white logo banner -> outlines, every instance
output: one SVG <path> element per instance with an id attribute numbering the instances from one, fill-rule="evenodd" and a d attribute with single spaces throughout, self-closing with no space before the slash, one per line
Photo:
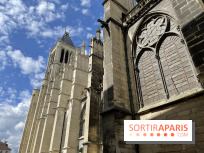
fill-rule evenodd
<path id="1" fill-rule="evenodd" d="M 192 120 L 124 120 L 124 141 L 183 141 L 192 141 Z"/>

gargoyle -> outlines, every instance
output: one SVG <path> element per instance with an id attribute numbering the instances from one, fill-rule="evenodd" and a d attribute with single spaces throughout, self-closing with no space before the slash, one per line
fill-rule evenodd
<path id="1" fill-rule="evenodd" d="M 100 27 L 104 28 L 104 26 L 107 31 L 110 37 L 110 32 L 109 28 L 108 23 L 102 20 L 98 19 L 97 22 L 100 22 L 102 26 Z"/>

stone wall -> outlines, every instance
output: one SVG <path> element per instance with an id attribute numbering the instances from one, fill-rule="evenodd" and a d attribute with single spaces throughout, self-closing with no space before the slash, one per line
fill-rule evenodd
<path id="1" fill-rule="evenodd" d="M 204 50 L 203 46 L 204 40 L 204 16 L 203 1 L 193 0 L 173 0 L 172 3 L 173 6 L 177 16 L 179 20 L 179 24 L 181 25 L 181 29 L 183 33 L 185 39 L 189 48 L 190 53 L 192 58 L 198 74 L 201 79 L 202 83 L 203 83 L 204 63 Z"/>
<path id="2" fill-rule="evenodd" d="M 126 7 L 124 2 L 114 0 L 112 1 L 104 1 L 105 16 L 105 20 L 108 24 L 110 32 L 110 36 L 105 28 L 104 29 L 104 97 L 105 109 L 102 115 L 103 121 L 103 141 L 104 153 L 127 152 L 136 152 L 133 145 L 126 145 L 122 143 L 123 137 L 123 120 L 128 119 L 132 119 L 130 113 L 130 100 L 128 94 L 129 89 L 127 79 L 130 79 L 133 98 L 134 107 L 136 111 L 136 118 L 141 120 L 154 119 L 161 119 L 168 120 L 173 119 L 177 120 L 192 119 L 196 125 L 196 145 L 139 145 L 140 149 L 140 153 L 159 152 L 203 152 L 202 148 L 203 140 L 203 131 L 202 129 L 204 124 L 203 119 L 204 111 L 201 107 L 204 98 L 202 89 L 193 93 L 189 93 L 179 99 L 173 101 L 160 105 L 144 110 L 140 108 L 137 102 L 137 95 L 132 57 L 132 45 L 135 32 L 142 21 L 147 17 L 155 13 L 168 15 L 181 26 L 182 33 L 182 38 L 184 34 L 184 42 L 187 42 L 190 53 L 191 49 L 188 42 L 193 40 L 192 38 L 188 40 L 185 33 L 185 28 L 190 26 L 185 21 L 181 22 L 186 16 L 190 19 L 190 16 L 197 21 L 195 25 L 198 31 L 202 32 L 201 27 L 203 20 L 201 16 L 196 18 L 195 12 L 202 14 L 200 3 L 194 0 L 182 2 L 186 0 L 162 0 L 153 8 L 142 16 L 138 16 L 133 20 L 135 20 L 128 30 L 128 35 L 126 39 L 128 57 L 125 59 L 125 50 L 123 32 L 123 28 L 121 21 L 122 17 L 122 13 L 127 14 L 126 10 L 117 3 L 119 3 Z M 124 61 L 128 59 L 128 67 L 130 70 L 130 78 L 127 78 L 127 68 Z M 191 15 L 187 14 L 186 13 L 189 8 Z M 181 9 L 180 15 L 176 10 Z M 197 7 L 196 8 L 194 13 L 193 7 Z M 201 39 L 197 42 L 204 42 Z M 192 35 L 190 31 L 188 36 Z M 126 108 L 127 110 L 122 109 L 120 108 Z M 118 109 L 121 109 L 119 114 Z"/>
<path id="3" fill-rule="evenodd" d="M 204 103 L 204 99 L 203 92 L 196 94 L 192 97 L 186 98 L 182 100 L 175 101 L 175 103 L 169 105 L 163 106 L 156 108 L 150 109 L 146 112 L 141 112 L 137 114 L 137 118 L 143 120 L 191 120 L 196 123 L 195 124 L 195 144 L 164 144 L 166 145 L 159 144 L 155 144 L 149 145 L 151 144 L 140 145 L 140 153 L 146 153 L 153 152 L 151 153 L 166 152 L 187 153 L 203 153 L 204 151 Z"/>
<path id="4" fill-rule="evenodd" d="M 203 146 L 204 142 L 204 119 L 204 111 L 203 104 L 204 100 L 203 91 L 196 91 L 194 95 L 188 96 L 184 96 L 183 99 L 178 99 L 175 101 L 170 101 L 173 103 L 168 103 L 165 105 L 161 105 L 158 107 L 152 107 L 148 109 L 139 109 L 137 113 L 136 118 L 140 120 L 193 120 L 195 123 L 196 140 L 196 144 L 187 145 L 183 144 L 179 145 L 166 145 L 157 144 L 151 145 L 139 145 L 139 149 L 140 153 L 148 153 L 150 152 L 155 153 L 162 152 L 191 153 L 199 153 L 204 152 Z M 199 68 L 204 63 L 203 58 L 203 29 L 204 26 L 202 26 L 204 19 L 203 11 L 201 6 L 199 2 L 195 0 L 175 0 L 171 1 L 163 0 L 150 11 L 145 14 L 147 17 L 153 13 L 163 13 L 169 15 L 177 21 L 181 28 L 184 37 L 184 41 L 186 41 L 188 46 L 189 52 L 193 60 L 198 73 L 202 73 Z M 131 26 L 128 32 L 127 45 L 128 43 L 128 53 L 130 60 L 132 55 L 132 45 L 135 32 L 145 17 L 146 16 L 142 16 L 138 18 L 135 24 Z M 130 63 L 130 71 L 133 71 L 132 63 Z M 134 77 L 132 76 L 130 81 L 134 83 Z M 137 91 L 132 86 L 133 93 Z M 198 58 L 197 53 L 199 56 Z M 138 107 L 135 108 L 138 109 Z"/>

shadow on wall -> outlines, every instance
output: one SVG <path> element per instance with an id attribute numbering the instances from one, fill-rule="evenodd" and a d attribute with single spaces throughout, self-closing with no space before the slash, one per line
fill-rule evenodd
<path id="1" fill-rule="evenodd" d="M 203 153 L 204 151 L 204 96 L 199 96 L 201 97 L 193 98 L 188 100 L 182 101 L 177 102 L 177 103 L 165 106 L 161 106 L 160 108 L 153 109 L 148 112 L 143 114 L 137 115 L 137 119 L 148 120 L 191 120 L 196 123 L 195 124 L 195 138 L 196 144 L 150 144 L 140 145 L 140 153 L 147 153 L 145 152 L 154 153 L 173 153 L 171 152 L 178 153 Z"/>
<path id="2" fill-rule="evenodd" d="M 201 14 L 195 19 L 190 22 L 182 28 L 182 31 L 187 43 L 192 58 L 195 66 L 197 69 L 198 73 L 204 72 L 204 46 L 203 48 L 204 42 L 204 12 Z"/>

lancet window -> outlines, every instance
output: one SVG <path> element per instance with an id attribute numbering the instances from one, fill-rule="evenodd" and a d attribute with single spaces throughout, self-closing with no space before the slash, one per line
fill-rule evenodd
<path id="1" fill-rule="evenodd" d="M 153 15 L 141 23 L 141 25 L 136 32 L 133 41 L 133 60 L 135 76 L 138 96 L 138 99 L 141 107 L 151 104 L 163 101 L 183 93 L 200 88 L 200 86 L 195 76 L 189 57 L 187 49 L 181 35 L 179 26 L 175 23 L 173 19 L 166 15 Z"/>
<path id="2" fill-rule="evenodd" d="M 69 62 L 68 61 L 68 50 L 65 55 L 65 63 Z"/>
<path id="3" fill-rule="evenodd" d="M 80 126 L 79 137 L 84 136 L 85 122 L 85 116 L 86 104 L 84 104 L 82 110 L 81 109 L 80 122 Z"/>
<path id="4" fill-rule="evenodd" d="M 60 63 L 70 63 L 71 61 L 71 57 L 72 53 L 68 51 L 65 52 L 64 49 L 62 49 L 60 59 Z"/>
<path id="5" fill-rule="evenodd" d="M 60 63 L 63 63 L 64 57 L 64 48 L 61 52 Z"/>

